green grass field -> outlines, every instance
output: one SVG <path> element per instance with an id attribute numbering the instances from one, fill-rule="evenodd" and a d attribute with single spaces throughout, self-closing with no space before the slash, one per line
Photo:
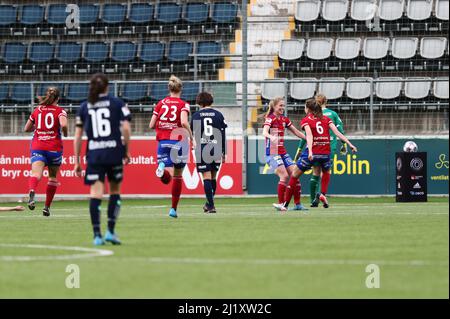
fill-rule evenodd
<path id="1" fill-rule="evenodd" d="M 95 248 L 91 245 L 91 226 L 86 202 L 55 202 L 50 219 L 42 217 L 39 207 L 34 211 L 0 213 L 0 298 L 269 298 L 449 298 L 449 198 L 434 198 L 428 203 L 396 204 L 393 199 L 354 199 L 332 198 L 330 210 L 319 208 L 306 213 L 290 212 L 282 216 L 271 208 L 272 198 L 217 199 L 218 215 L 204 215 L 201 209 L 202 199 L 182 199 L 177 220 L 167 218 L 169 199 L 131 200 L 124 201 L 117 230 L 124 244 L 120 246 L 105 246 L 100 248 L 114 252 L 109 256 L 96 256 L 90 251 L 67 250 L 67 247 Z M 366 266 L 373 263 L 379 265 L 381 288 L 369 290 L 366 285 Z M 65 285 L 67 264 L 77 264 L 80 268 L 80 289 L 68 289 Z M 101 222 L 106 223 L 104 208 Z"/>

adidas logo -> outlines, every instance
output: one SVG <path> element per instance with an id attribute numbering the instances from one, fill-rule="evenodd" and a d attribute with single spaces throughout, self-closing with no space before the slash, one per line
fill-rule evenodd
<path id="1" fill-rule="evenodd" d="M 421 186 L 418 182 L 412 187 L 415 189 L 420 189 L 421 187 Z"/>

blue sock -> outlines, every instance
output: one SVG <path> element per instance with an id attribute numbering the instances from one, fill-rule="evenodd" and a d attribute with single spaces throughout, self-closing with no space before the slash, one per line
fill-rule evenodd
<path id="1" fill-rule="evenodd" d="M 100 214 L 100 211 L 101 199 L 91 198 L 89 207 L 90 209 L 90 213 L 92 226 L 93 228 L 94 236 L 101 236 Z"/>
<path id="2" fill-rule="evenodd" d="M 110 195 L 108 206 L 108 230 L 113 234 L 114 234 L 114 230 L 117 218 L 118 218 L 120 212 L 121 202 L 121 198 L 119 194 L 112 194 L 114 195 Z"/>
<path id="3" fill-rule="evenodd" d="M 213 192 L 212 182 L 211 179 L 204 179 L 204 189 L 206 197 L 209 207 L 214 207 Z"/>

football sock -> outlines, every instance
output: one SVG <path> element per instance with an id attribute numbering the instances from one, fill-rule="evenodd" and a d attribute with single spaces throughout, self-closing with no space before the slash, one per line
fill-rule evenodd
<path id="1" fill-rule="evenodd" d="M 310 199 L 312 204 L 315 199 L 315 197 L 318 191 L 318 187 L 320 178 L 320 176 L 315 176 L 313 175 L 310 180 Z"/>
<path id="2" fill-rule="evenodd" d="M 322 194 L 326 195 L 328 191 L 328 188 L 330 180 L 331 175 L 329 170 L 327 171 L 323 171 L 322 176 L 321 186 L 321 190 Z"/>
<path id="3" fill-rule="evenodd" d="M 162 175 L 161 180 L 164 184 L 168 184 L 170 183 L 172 178 L 170 172 L 168 170 L 164 170 L 163 177 Z"/>
<path id="4" fill-rule="evenodd" d="M 108 217 L 108 230 L 113 234 L 114 234 L 115 224 L 120 212 L 121 202 L 121 198 L 119 194 L 112 194 L 109 199 L 108 208 L 108 213 L 107 211 Z"/>
<path id="5" fill-rule="evenodd" d="M 213 207 L 214 207 L 214 201 L 213 197 L 214 195 L 213 190 L 212 183 L 211 179 L 204 179 L 204 189 L 207 201 L 210 208 Z"/>
<path id="6" fill-rule="evenodd" d="M 90 198 L 90 213 L 92 226 L 93 228 L 94 236 L 98 236 L 101 237 L 100 213 L 100 211 L 101 199 L 94 198 Z"/>
<path id="7" fill-rule="evenodd" d="M 50 207 L 53 200 L 55 194 L 57 190 L 57 188 L 59 184 L 57 181 L 49 181 L 47 185 L 46 192 L 46 196 L 45 205 L 46 207 Z"/>
<path id="8" fill-rule="evenodd" d="M 288 207 L 289 203 L 290 203 L 291 199 L 299 181 L 299 179 L 294 177 L 291 177 L 289 183 L 289 184 L 286 189 L 285 198 L 285 202 L 284 206 L 287 207 Z"/>
<path id="9" fill-rule="evenodd" d="M 39 181 L 37 177 L 31 176 L 29 179 L 29 191 L 33 190 L 37 190 L 36 189 L 38 185 Z"/>
<path id="10" fill-rule="evenodd" d="M 299 179 L 298 181 L 294 191 L 293 198 L 294 196 L 294 201 L 295 205 L 300 205 L 301 199 L 300 200 L 301 192 L 301 187 Z"/>
<path id="11" fill-rule="evenodd" d="M 177 208 L 181 193 L 182 189 L 182 177 L 180 176 L 175 176 L 174 178 L 173 176 L 172 191 L 172 208 L 176 210 Z"/>
<path id="12" fill-rule="evenodd" d="M 213 192 L 214 196 L 216 193 L 217 183 L 216 179 L 212 179 L 211 181 L 212 185 Z"/>
<path id="13" fill-rule="evenodd" d="M 280 204 L 284 202 L 285 195 L 286 189 L 287 186 L 285 182 L 280 181 L 278 184 L 278 203 L 280 203 Z"/>

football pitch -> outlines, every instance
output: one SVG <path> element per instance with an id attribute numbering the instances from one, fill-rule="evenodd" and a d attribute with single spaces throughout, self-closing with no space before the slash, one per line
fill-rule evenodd
<path id="1" fill-rule="evenodd" d="M 242 198 L 238 199 L 217 199 L 218 214 L 206 216 L 202 211 L 203 199 L 181 199 L 178 220 L 170 219 L 167 215 L 171 199 L 124 200 L 117 230 L 123 242 L 122 246 L 93 247 L 87 201 L 55 202 L 50 219 L 41 216 L 42 201 L 34 211 L 0 213 L 0 298 L 449 298 L 449 198 L 431 198 L 429 203 L 395 203 L 393 198 L 330 198 L 330 209 L 319 208 L 305 212 L 290 211 L 282 215 L 271 208 L 272 198 Z M 65 271 L 68 265 L 79 266 L 80 288 L 72 289 L 66 288 L 66 279 L 71 273 Z M 366 281 L 377 267 L 380 288 L 367 288 Z M 102 202 L 102 224 L 105 229 L 107 202 Z"/>

